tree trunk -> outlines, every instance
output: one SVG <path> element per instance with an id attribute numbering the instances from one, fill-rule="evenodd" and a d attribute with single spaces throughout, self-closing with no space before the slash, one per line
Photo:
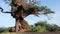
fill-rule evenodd
<path id="1" fill-rule="evenodd" d="M 30 28 L 28 24 L 25 20 L 16 19 L 15 30 L 17 32 L 22 32 L 29 31 Z"/>
<path id="2" fill-rule="evenodd" d="M 19 27 L 20 23 L 19 25 L 19 19 L 16 19 L 15 30 L 17 33 L 19 29 Z"/>
<path id="3" fill-rule="evenodd" d="M 24 31 L 29 31 L 30 28 L 28 23 L 24 20 L 22 20 L 21 22 L 20 20 L 21 27 L 23 30 Z"/>

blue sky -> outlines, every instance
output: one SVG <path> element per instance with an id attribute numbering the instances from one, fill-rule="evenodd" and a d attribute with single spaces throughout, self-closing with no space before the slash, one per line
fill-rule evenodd
<path id="1" fill-rule="evenodd" d="M 46 16 L 42 15 L 38 15 L 41 17 L 35 17 L 37 16 L 31 15 L 27 16 L 25 19 L 28 23 L 29 24 L 31 25 L 39 21 L 44 21 L 45 20 L 49 22 L 51 24 L 56 24 L 60 26 L 60 0 L 41 0 L 41 5 L 46 6 L 52 10 L 55 11 L 55 14 L 52 14 L 53 19 L 52 17 L 51 20 L 48 20 Z M 0 11 L 0 27 L 8 27 L 16 25 L 15 24 L 15 19 L 9 14 L 1 13 Z M 11 9 L 11 7 L 7 4 L 4 3 L 3 0 L 0 0 L 0 5 L 3 9 L 4 7 L 4 11 L 10 11 Z M 50 16 L 51 16 L 51 15 L 50 14 Z"/>

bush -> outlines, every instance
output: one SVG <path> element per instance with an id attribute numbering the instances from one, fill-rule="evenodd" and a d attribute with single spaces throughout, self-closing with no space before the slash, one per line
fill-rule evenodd
<path id="1" fill-rule="evenodd" d="M 11 28 L 0 28 L 0 33 L 5 32 L 9 32 L 9 29 Z"/>
<path id="2" fill-rule="evenodd" d="M 58 25 L 54 24 L 51 25 L 50 23 L 49 25 L 47 21 L 41 21 L 36 23 L 32 26 L 31 27 L 31 32 L 53 32 L 60 31 L 60 27 Z"/>

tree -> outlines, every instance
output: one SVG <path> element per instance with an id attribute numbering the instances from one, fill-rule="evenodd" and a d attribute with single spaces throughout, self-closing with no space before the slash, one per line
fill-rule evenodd
<path id="1" fill-rule="evenodd" d="M 5 32 L 9 32 L 9 28 L 1 27 L 0 29 L 0 33 Z"/>
<path id="2" fill-rule="evenodd" d="M 36 23 L 35 22 L 35 26 L 38 26 L 39 25 L 43 27 L 47 25 L 47 21 L 40 21 Z"/>
<path id="3" fill-rule="evenodd" d="M 29 2 L 30 3 L 26 3 L 27 0 L 11 0 L 10 7 L 11 5 L 11 12 L 3 12 L 3 9 L 1 7 L 2 11 L 0 12 L 6 13 L 10 13 L 12 15 L 10 16 L 14 16 L 12 17 L 16 19 L 15 31 L 17 31 L 15 32 L 21 31 L 25 30 L 23 31 L 29 31 L 29 27 L 28 23 L 24 20 L 24 18 L 31 14 L 33 14 L 37 16 L 40 14 L 46 15 L 47 14 L 54 13 L 54 11 L 53 11 L 47 7 L 45 6 L 39 6 L 35 5 L 36 1 L 37 0 L 33 0 L 31 1 L 29 0 Z M 39 14 L 39 12 L 40 12 L 40 13 Z M 25 24 L 25 25 L 24 26 L 24 24 Z"/>
<path id="4" fill-rule="evenodd" d="M 56 32 L 59 31 L 59 26 L 55 25 L 57 24 L 50 25 L 50 24 L 46 26 L 46 30 L 50 32 L 54 32 L 52 31 Z"/>
<path id="5" fill-rule="evenodd" d="M 40 32 L 57 32 L 57 31 L 60 31 L 60 27 L 58 25 L 55 24 L 48 24 L 48 22 L 47 21 L 40 21 L 34 24 L 33 27 L 31 27 L 31 31 L 35 32 L 36 31 L 36 32 L 39 32 L 40 31 Z M 41 29 L 41 28 L 43 28 Z M 42 30 L 42 29 L 44 29 Z"/>
<path id="6" fill-rule="evenodd" d="M 56 31 L 54 29 L 55 27 L 47 23 L 49 22 L 46 21 L 42 21 L 35 23 L 35 26 L 41 25 L 39 26 L 45 27 L 46 31 L 52 32 L 50 31 Z"/>
<path id="7" fill-rule="evenodd" d="M 29 31 L 34 32 L 46 32 L 46 28 L 39 25 L 38 26 L 34 26 L 30 28 L 32 29 Z"/>

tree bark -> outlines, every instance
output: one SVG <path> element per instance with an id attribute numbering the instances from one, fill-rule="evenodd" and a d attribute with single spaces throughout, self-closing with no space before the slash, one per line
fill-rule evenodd
<path id="1" fill-rule="evenodd" d="M 15 30 L 17 32 L 22 32 L 29 31 L 30 28 L 28 23 L 24 20 L 16 19 Z"/>
<path id="2" fill-rule="evenodd" d="M 15 30 L 17 33 L 19 29 L 19 19 L 16 19 Z"/>

